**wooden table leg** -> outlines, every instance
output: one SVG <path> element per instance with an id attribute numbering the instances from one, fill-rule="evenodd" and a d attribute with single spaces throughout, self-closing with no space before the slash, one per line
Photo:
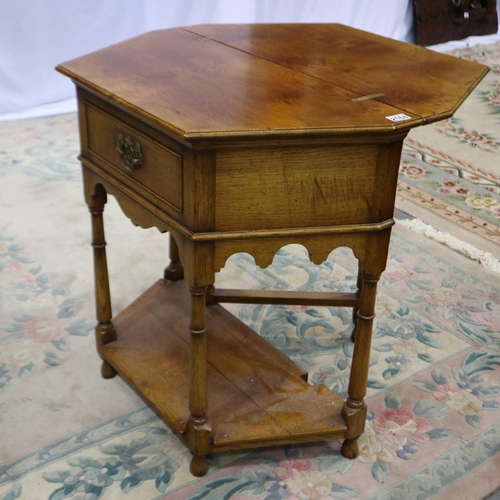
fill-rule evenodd
<path id="1" fill-rule="evenodd" d="M 191 299 L 191 320 L 190 327 L 191 337 L 190 360 L 190 385 L 189 404 L 190 418 L 187 429 L 187 442 L 193 456 L 190 466 L 191 473 L 195 476 L 204 476 L 208 470 L 205 455 L 211 451 L 212 445 L 212 434 L 210 425 L 206 414 L 208 401 L 207 388 L 207 361 L 205 327 L 205 299 L 206 287 L 190 287 Z"/>
<path id="2" fill-rule="evenodd" d="M 91 198 L 91 203 L 88 205 L 91 216 L 92 230 L 92 242 L 94 261 L 94 270 L 97 324 L 95 330 L 97 350 L 100 354 L 102 346 L 112 341 L 116 340 L 116 333 L 113 325 L 111 321 L 112 313 L 108 273 L 106 254 L 106 246 L 103 217 L 104 206 L 107 200 L 106 193 L 100 185 Z M 116 371 L 103 359 L 101 369 L 101 376 L 106 379 L 112 378 L 116 375 Z"/>
<path id="3" fill-rule="evenodd" d="M 348 398 L 344 405 L 342 414 L 347 425 L 347 438 L 343 443 L 341 450 L 342 455 L 351 459 L 356 458 L 359 453 L 357 439 L 364 431 L 367 410 L 364 398 L 366 394 L 371 344 L 372 327 L 375 314 L 375 304 L 377 283 L 381 274 L 368 274 L 366 267 L 362 274 L 361 301 L 358 313 L 358 321 L 356 329 L 356 338 L 351 367 L 351 375 L 349 383 Z"/>
<path id="4" fill-rule="evenodd" d="M 363 277 L 364 263 L 360 260 L 358 265 L 357 286 L 356 296 L 361 298 L 361 293 Z M 353 318 L 354 328 L 351 334 L 351 339 L 354 343 L 356 335 L 356 329 L 358 321 L 358 314 L 359 308 L 355 307 L 353 310 Z"/>
<path id="5" fill-rule="evenodd" d="M 183 266 L 180 259 L 178 246 L 176 242 L 171 233 L 169 233 L 169 253 L 170 263 L 164 271 L 164 279 L 172 281 L 178 281 L 184 279 L 184 273 Z"/>

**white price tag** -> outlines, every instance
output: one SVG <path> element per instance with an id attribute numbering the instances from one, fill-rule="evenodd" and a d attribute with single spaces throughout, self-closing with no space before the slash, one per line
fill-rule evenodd
<path id="1" fill-rule="evenodd" d="M 398 122 L 408 120 L 412 119 L 411 118 L 410 116 L 403 114 L 396 114 L 398 115 L 394 115 L 386 116 L 386 120 L 387 119 L 394 122 Z"/>

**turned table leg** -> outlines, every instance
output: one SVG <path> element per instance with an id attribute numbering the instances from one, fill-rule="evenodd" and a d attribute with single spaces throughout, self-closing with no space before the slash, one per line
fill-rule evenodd
<path id="1" fill-rule="evenodd" d="M 178 246 L 176 242 L 171 233 L 169 235 L 169 253 L 170 263 L 164 271 L 164 279 L 172 281 L 178 281 L 184 279 L 184 273 L 183 266 L 180 259 Z"/>
<path id="2" fill-rule="evenodd" d="M 361 292 L 363 279 L 363 275 L 364 263 L 359 261 L 358 267 L 357 284 L 357 288 L 356 295 L 359 299 L 361 296 Z M 353 330 L 351 334 L 351 339 L 354 343 L 356 335 L 356 329 L 358 321 L 358 314 L 359 308 L 355 307 L 353 310 L 353 320 L 354 326 Z"/>
<path id="3" fill-rule="evenodd" d="M 190 359 L 190 382 L 189 405 L 190 416 L 187 431 L 187 442 L 193 456 L 190 466 L 191 473 L 195 476 L 204 476 L 208 470 L 205 455 L 211 451 L 212 435 L 211 428 L 206 414 L 208 401 L 207 388 L 207 360 L 205 326 L 205 295 L 207 287 L 190 287 L 191 299 L 191 317 L 190 330 L 191 336 Z"/>
<path id="4" fill-rule="evenodd" d="M 357 457 L 359 453 L 357 439 L 364 431 L 367 410 L 365 400 L 370 354 L 372 329 L 375 312 L 376 289 L 380 274 L 369 275 L 365 267 L 362 275 L 361 298 L 358 314 L 358 322 L 356 328 L 356 339 L 354 347 L 348 393 L 348 397 L 344 405 L 342 413 L 347 426 L 347 438 L 342 445 L 341 452 L 344 457 L 352 459 Z"/>
<path id="5" fill-rule="evenodd" d="M 106 192 L 102 189 L 98 189 L 91 199 L 93 201 L 89 205 L 89 211 L 91 215 L 92 231 L 92 243 L 94 262 L 94 271 L 97 324 L 95 330 L 97 350 L 100 354 L 103 345 L 116 340 L 116 333 L 113 325 L 111 321 L 112 315 L 108 273 L 106 254 L 106 244 L 104 231 L 103 212 L 106 201 Z M 107 362 L 103 360 L 101 368 L 101 376 L 106 379 L 112 378 L 116 375 L 116 371 Z"/>

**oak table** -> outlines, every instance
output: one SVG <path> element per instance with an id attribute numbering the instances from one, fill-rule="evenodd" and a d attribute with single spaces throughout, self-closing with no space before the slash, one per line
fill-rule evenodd
<path id="1" fill-rule="evenodd" d="M 207 470 L 205 455 L 216 451 L 343 438 L 342 455 L 353 459 L 358 453 L 356 440 L 364 430 L 366 411 L 365 397 L 377 281 L 385 267 L 393 216 L 397 176 L 403 139 L 411 128 L 450 117 L 487 72 L 487 67 L 336 24 L 251 25 L 208 25 L 151 32 L 62 64 L 56 68 L 76 82 L 85 198 L 92 218 L 97 318 L 96 339 L 105 379 L 118 373 L 153 407 L 187 445 L 192 453 L 191 473 L 202 476 Z M 347 401 L 323 386 L 308 384 L 306 373 L 220 306 L 219 302 L 351 306 L 356 330 Z M 214 289 L 214 276 L 234 252 L 249 252 L 261 267 L 269 265 L 277 250 L 290 242 L 305 245 L 314 264 L 323 262 L 335 247 L 350 246 L 359 262 L 357 293 L 313 293 Z M 116 317 L 112 317 L 105 249 L 103 211 L 108 192 L 116 197 L 124 213 L 139 227 L 155 227 L 170 234 L 170 263 L 160 280 Z"/>

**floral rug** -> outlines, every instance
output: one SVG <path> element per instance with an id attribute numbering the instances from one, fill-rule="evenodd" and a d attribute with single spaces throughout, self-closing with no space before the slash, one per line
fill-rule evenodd
<path id="1" fill-rule="evenodd" d="M 498 277 L 474 262 L 397 224 L 393 233 L 388 267 L 380 283 L 368 392 L 369 415 L 365 434 L 359 440 L 361 455 L 353 461 L 342 458 L 337 441 L 211 455 L 209 473 L 201 479 L 189 475 L 189 454 L 179 441 L 121 379 L 101 380 L 93 341 L 94 309 L 89 217 L 81 194 L 76 118 L 74 114 L 0 124 L 0 468 L 0 500 L 11 500 L 234 499 L 412 499 L 482 498 L 500 487 L 500 291 Z M 352 351 L 350 309 L 336 308 L 236 305 L 230 310 L 309 372 L 311 384 L 322 383 L 345 396 Z M 322 266 L 312 266 L 303 247 L 295 245 L 279 250 L 271 267 L 259 270 L 247 254 L 234 255 L 217 278 L 218 285 L 256 288 L 349 291 L 355 287 L 356 263 L 349 249 L 336 249 Z M 121 310 L 160 277 L 168 256 L 166 235 L 133 227 L 110 197 L 105 215 L 114 313 Z"/>
<path id="2" fill-rule="evenodd" d="M 491 70 L 452 118 L 424 127 L 412 130 L 405 142 L 398 192 L 397 206 L 406 212 L 421 219 L 442 231 L 448 232 L 493 254 L 496 258 L 500 258 L 500 62 L 500 43 L 457 50 L 452 55 L 489 65 Z"/>

